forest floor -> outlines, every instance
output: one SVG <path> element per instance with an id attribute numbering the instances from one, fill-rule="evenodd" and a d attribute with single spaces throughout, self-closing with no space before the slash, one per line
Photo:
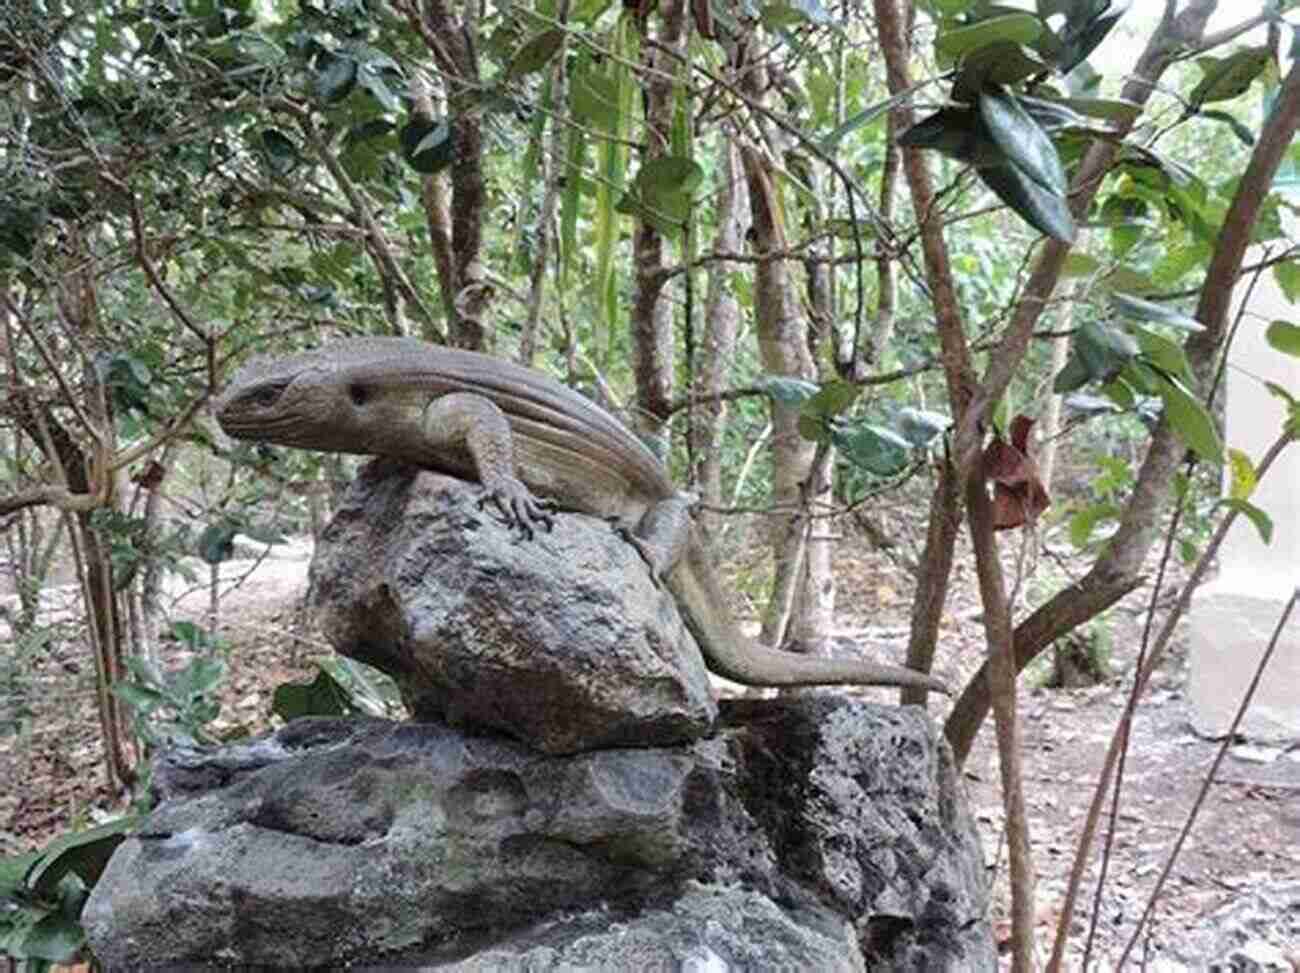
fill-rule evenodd
<path id="1" fill-rule="evenodd" d="M 1157 970 L 1205 969 L 1232 948 L 1258 965 L 1227 965 L 1220 969 L 1300 970 L 1300 750 L 1235 745 L 1220 768 L 1192 834 L 1174 867 L 1146 935 L 1132 955 L 1133 967 Z M 47 644 L 15 659 L 0 655 L 0 782 L 0 855 L 27 851 L 70 827 L 92 824 L 120 812 L 122 804 L 105 789 L 91 663 L 79 637 L 74 604 Z M 1112 676 L 1097 686 L 1066 690 L 1043 688 L 1046 669 L 1032 668 L 1021 684 L 1025 781 L 1038 884 L 1039 938 L 1049 949 L 1080 830 L 1108 742 L 1125 703 L 1149 590 L 1144 587 L 1120 604 L 1106 618 Z M 1123 793 L 1089 969 L 1107 970 L 1126 944 L 1219 745 L 1190 732 L 1183 652 L 1175 645 L 1133 725 Z M 311 659 L 329 651 L 319 637 L 294 634 L 305 589 L 309 543 L 277 547 L 249 573 L 250 562 L 228 564 L 228 571 L 248 576 L 221 599 L 222 633 L 228 665 L 220 716 L 210 728 L 221 734 L 266 730 L 274 686 L 315 676 Z M 836 565 L 844 634 L 864 641 L 882 661 L 903 662 L 912 580 L 908 572 L 864 543 L 842 545 Z M 998 764 L 991 723 L 985 725 L 965 767 L 965 783 L 994 885 L 993 918 L 1000 933 L 1006 934 L 1007 891 Z M 971 560 L 960 556 L 939 645 L 940 673 L 959 686 L 978 668 L 984 649 Z M 1093 881 L 1088 881 L 1076 910 L 1067 969 L 1079 969 L 1093 906 Z M 174 602 L 175 616 L 203 622 L 207 591 L 194 590 Z M 892 702 L 888 691 L 865 689 L 864 694 Z M 931 707 L 937 720 L 946 716 L 943 703 Z M 1094 856 L 1089 879 L 1097 875 L 1099 856 Z M 745 571 L 732 572 L 743 587 Z"/>

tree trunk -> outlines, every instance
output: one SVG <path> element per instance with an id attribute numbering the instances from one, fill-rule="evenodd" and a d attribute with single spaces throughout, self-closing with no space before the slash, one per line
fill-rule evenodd
<path id="1" fill-rule="evenodd" d="M 778 256 L 787 250 L 786 237 L 769 164 L 761 151 L 753 145 L 743 145 L 741 154 L 747 180 L 753 217 L 752 237 L 754 250 L 760 255 L 755 272 L 754 300 L 761 359 L 767 373 L 816 380 L 817 376 L 786 257 Z M 770 644 L 782 644 L 789 629 L 790 612 L 802 583 L 808 537 L 804 490 L 817 446 L 801 436 L 798 429 L 799 405 L 773 401 L 772 406 L 773 508 L 782 512 L 773 518 L 772 548 L 776 567 L 772 597 L 763 619 L 762 639 Z"/>
<path id="2" fill-rule="evenodd" d="M 664 235 L 648 221 L 637 218 L 633 235 L 633 250 L 635 270 L 634 293 L 630 324 L 632 333 L 632 363 L 636 385 L 636 407 L 631 417 L 633 428 L 662 455 L 666 455 L 666 422 L 671 413 L 673 329 L 672 308 L 662 292 L 668 279 Z M 656 43 L 643 45 L 645 124 L 641 166 L 670 154 L 679 57 L 684 54 L 685 24 L 683 0 L 665 0 L 658 6 Z"/>
<path id="3" fill-rule="evenodd" d="M 718 261 L 710 264 L 704 317 L 705 331 L 701 345 L 697 350 L 693 372 L 697 380 L 693 392 L 706 398 L 692 407 L 693 454 L 695 463 L 692 479 L 705 505 L 717 507 L 723 504 L 721 475 L 723 423 L 727 406 L 717 397 L 723 391 L 729 375 L 740 321 L 740 308 L 730 286 L 731 263 Z M 718 185 L 714 198 L 717 224 L 712 248 L 718 253 L 740 253 L 748 226 L 748 198 L 738 150 L 732 137 L 723 133 L 719 138 L 719 155 L 716 173 Z M 707 531 L 710 525 L 707 515 L 701 524 Z"/>

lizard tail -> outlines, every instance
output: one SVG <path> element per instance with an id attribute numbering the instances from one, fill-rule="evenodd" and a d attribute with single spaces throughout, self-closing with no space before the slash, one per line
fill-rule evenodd
<path id="1" fill-rule="evenodd" d="M 718 588 L 704 552 L 692 540 L 681 561 L 666 578 L 683 611 L 687 625 L 699 644 L 709 670 L 729 680 L 749 686 L 797 686 L 842 684 L 923 688 L 951 695 L 951 689 L 938 678 L 915 670 L 863 660 L 833 659 L 777 650 L 742 636 L 726 605 L 726 598 Z"/>

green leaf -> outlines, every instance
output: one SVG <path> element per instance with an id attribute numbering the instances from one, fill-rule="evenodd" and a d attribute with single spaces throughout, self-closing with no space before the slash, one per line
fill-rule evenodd
<path id="1" fill-rule="evenodd" d="M 1265 337 L 1268 344 L 1276 350 L 1288 355 L 1300 357 L 1300 326 L 1287 321 L 1275 320 L 1266 328 Z"/>
<path id="2" fill-rule="evenodd" d="M 75 959 L 85 943 L 85 934 L 80 922 L 57 914 L 51 914 L 43 917 L 29 929 L 19 948 L 24 958 L 61 963 L 68 963 Z"/>
<path id="3" fill-rule="evenodd" d="M 1074 278 L 1091 276 L 1099 272 L 1102 266 L 1100 261 L 1081 251 L 1072 251 L 1065 257 L 1060 273 L 1063 278 Z"/>
<path id="4" fill-rule="evenodd" d="M 401 129 L 399 136 L 404 158 L 416 171 L 426 174 L 436 173 L 450 165 L 454 160 L 454 144 L 452 123 L 450 119 L 413 119 Z"/>
<path id="5" fill-rule="evenodd" d="M 195 658 L 185 667 L 171 677 L 174 694 L 188 701 L 194 701 L 211 693 L 222 682 L 226 669 L 224 661 L 218 658 L 201 656 Z"/>
<path id="6" fill-rule="evenodd" d="M 521 46 L 512 59 L 505 73 L 506 80 L 513 80 L 538 71 L 545 67 L 560 49 L 564 40 L 565 32 L 560 29 L 549 29 L 533 36 Z"/>
<path id="7" fill-rule="evenodd" d="M 1226 498 L 1219 501 L 1217 505 L 1230 509 L 1247 517 L 1254 525 L 1261 539 L 1265 545 L 1271 544 L 1274 527 L 1271 517 L 1264 511 L 1244 499 L 1234 498 Z"/>
<path id="8" fill-rule="evenodd" d="M 1191 384 L 1193 380 L 1189 364 L 1182 346 L 1171 339 L 1141 326 L 1135 326 L 1134 331 L 1143 355 L 1150 363 L 1175 376 L 1185 384 Z"/>
<path id="9" fill-rule="evenodd" d="M 1250 128 L 1238 119 L 1227 112 L 1216 110 L 1203 110 L 1199 112 L 1200 117 L 1216 121 L 1228 125 L 1236 137 L 1247 147 L 1253 147 L 1255 143 L 1255 134 Z"/>
<path id="10" fill-rule="evenodd" d="M 1164 305 L 1149 301 L 1119 292 L 1112 292 L 1110 296 L 1112 308 L 1119 314 L 1139 320 L 1149 321 L 1173 327 L 1181 330 L 1196 332 L 1204 330 L 1204 326 L 1198 321 L 1191 317 Z"/>
<path id="11" fill-rule="evenodd" d="M 384 80 L 379 68 L 371 61 L 358 66 L 357 75 L 357 80 L 366 91 L 372 95 L 385 111 L 394 113 L 401 110 L 401 101 Z"/>
<path id="12" fill-rule="evenodd" d="M 822 419 L 828 419 L 842 414 L 852 407 L 862 392 L 862 387 L 853 383 L 840 380 L 834 380 L 824 383 L 816 394 L 804 401 L 801 406 L 801 414 Z"/>
<path id="13" fill-rule="evenodd" d="M 175 620 L 171 626 L 171 635 L 190 651 L 199 651 L 212 647 L 213 641 L 206 630 L 200 625 L 194 622 L 186 620 Z"/>
<path id="14" fill-rule="evenodd" d="M 819 390 L 818 385 L 805 379 L 788 376 L 766 375 L 759 378 L 754 385 L 776 402 L 787 405 L 800 404 L 816 395 Z"/>
<path id="15" fill-rule="evenodd" d="M 591 64 L 574 77 L 571 87 L 571 103 L 573 115 L 579 122 L 602 132 L 611 132 L 617 127 L 619 116 L 617 80 Z"/>
<path id="16" fill-rule="evenodd" d="M 675 156 L 663 156 L 650 161 L 641 167 L 635 179 L 636 184 L 647 197 L 673 193 L 692 193 L 702 182 L 704 173 L 700 166 L 690 158 Z"/>
<path id="17" fill-rule="evenodd" d="M 950 417 L 941 413 L 909 407 L 905 407 L 899 411 L 899 430 L 904 438 L 914 447 L 926 447 L 951 426 L 952 422 Z"/>
<path id="18" fill-rule="evenodd" d="M 801 438 L 810 442 L 826 445 L 830 445 L 832 441 L 831 436 L 831 427 L 829 421 L 823 417 L 811 414 L 801 413 L 797 420 L 797 429 Z"/>
<path id="19" fill-rule="evenodd" d="M 1000 42 L 1031 45 L 1037 40 L 1043 29 L 1043 24 L 1036 16 L 1026 13 L 1010 13 L 988 18 L 971 25 L 952 28 L 942 31 L 935 41 L 936 52 L 943 63 L 953 63 L 976 49 Z"/>
<path id="20" fill-rule="evenodd" d="M 765 5 L 759 13 L 760 21 L 767 30 L 774 31 L 804 23 L 816 26 L 822 26 L 834 23 L 833 19 L 818 0 L 779 0 Z"/>
<path id="21" fill-rule="evenodd" d="M 1129 4 L 1125 3 L 1085 5 L 1094 9 L 1091 16 L 1075 17 L 1083 5 L 1076 5 L 1067 18 L 1067 22 L 1058 59 L 1057 67 L 1061 74 L 1067 74 L 1086 59 L 1108 34 L 1118 21 L 1127 11 Z"/>
<path id="22" fill-rule="evenodd" d="M 1136 339 L 1124 331 L 1095 320 L 1088 320 L 1076 331 L 1072 344 L 1075 352 L 1093 380 L 1108 381 L 1121 371 L 1125 365 L 1139 354 L 1141 349 Z"/>
<path id="23" fill-rule="evenodd" d="M 315 92 L 318 98 L 328 103 L 338 102 L 347 96 L 355 85 L 358 65 L 356 61 L 350 57 L 325 53 L 317 60 L 318 68 L 314 83 Z"/>
<path id="24" fill-rule="evenodd" d="M 1230 475 L 1229 486 L 1229 495 L 1231 499 L 1246 500 L 1253 492 L 1257 483 L 1257 474 L 1254 466 L 1248 455 L 1242 450 L 1230 447 L 1227 451 Z"/>
<path id="25" fill-rule="evenodd" d="M 304 716 L 346 716 L 351 712 L 346 689 L 339 684 L 332 675 L 321 669 L 311 683 L 284 683 L 276 687 L 273 693 L 272 712 L 287 721 Z"/>
<path id="26" fill-rule="evenodd" d="M 28 886 L 43 894 L 52 894 L 62 879 L 70 873 L 75 874 L 90 888 L 97 882 L 114 850 L 139 821 L 139 815 L 128 815 L 85 830 L 64 834 L 50 842 L 42 851 L 41 863 L 28 876 Z"/>
<path id="27" fill-rule="evenodd" d="M 996 195 L 1030 225 L 1046 235 L 1063 242 L 1072 242 L 1077 231 L 1065 197 L 1042 188 L 1014 165 L 979 167 L 977 175 Z"/>
<path id="28" fill-rule="evenodd" d="M 1006 42 L 998 42 L 973 51 L 962 62 L 960 71 L 953 84 L 949 100 L 970 104 L 976 103 L 987 86 L 1014 85 L 1032 76 L 1049 72 L 1050 66 L 1035 56 L 1033 50 L 1023 45 Z"/>
<path id="29" fill-rule="evenodd" d="M 262 147 L 273 171 L 282 175 L 286 174 L 296 167 L 301 159 L 294 144 L 288 137 L 278 130 L 273 128 L 262 129 L 260 136 Z"/>
<path id="30" fill-rule="evenodd" d="M 0 909 L 6 901 L 22 898 L 28 888 L 27 877 L 32 868 L 41 859 L 43 852 L 35 851 L 13 856 L 0 858 Z M 0 920 L 0 928 L 3 928 L 3 920 Z"/>
<path id="31" fill-rule="evenodd" d="M 911 444 L 900 435 L 889 429 L 866 422 L 857 422 L 837 426 L 832 430 L 831 439 L 846 460 L 876 476 L 894 476 L 905 470 L 910 460 Z"/>
<path id="32" fill-rule="evenodd" d="M 1188 103 L 1195 110 L 1207 103 L 1235 98 L 1247 91 L 1253 82 L 1268 66 L 1271 60 L 1271 53 L 1266 45 L 1241 49 L 1221 59 L 1207 56 L 1196 59 L 1205 75 L 1188 97 Z"/>
<path id="33" fill-rule="evenodd" d="M 1110 121 L 1123 125 L 1130 124 L 1142 112 L 1142 105 L 1128 100 L 1085 97 L 1072 97 L 1059 100 L 1061 104 L 1083 115 Z"/>
<path id="34" fill-rule="evenodd" d="M 1071 519 L 1069 529 L 1071 543 L 1077 548 L 1082 549 L 1088 545 L 1095 530 L 1102 522 L 1119 519 L 1122 512 L 1117 505 L 1109 503 L 1098 503 L 1085 508 L 1074 515 Z"/>
<path id="35" fill-rule="evenodd" d="M 133 682 L 119 681 L 113 684 L 111 691 L 139 714 L 143 716 L 148 716 L 167 702 L 166 696 L 156 690 Z"/>
<path id="36" fill-rule="evenodd" d="M 230 558 L 234 551 L 233 540 L 238 530 L 229 522 L 224 520 L 207 526 L 200 535 L 198 542 L 198 554 L 207 564 L 216 565 Z"/>
<path id="37" fill-rule="evenodd" d="M 963 162 L 989 166 L 1006 164 L 1006 156 L 988 132 L 979 114 L 969 109 L 945 108 L 917 122 L 899 136 L 898 142 L 902 147 L 931 149 Z"/>
<path id="38" fill-rule="evenodd" d="M 822 140 L 821 145 L 822 152 L 833 155 L 838 149 L 839 144 L 846 136 L 859 129 L 868 125 L 877 118 L 883 115 L 897 102 L 902 101 L 902 96 L 896 96 L 870 106 L 853 115 L 835 129 Z"/>
<path id="39" fill-rule="evenodd" d="M 1068 359 L 1066 364 L 1056 376 L 1053 383 L 1053 392 L 1057 394 L 1067 394 L 1087 384 L 1093 377 L 1090 371 L 1076 352 Z"/>
<path id="40" fill-rule="evenodd" d="M 1157 371 L 1157 391 L 1165 405 L 1165 412 L 1171 426 L 1188 447 L 1204 459 L 1217 463 L 1223 461 L 1223 447 L 1208 411 L 1184 385 L 1173 376 Z"/>
<path id="41" fill-rule="evenodd" d="M 1067 180 L 1054 144 L 1041 127 L 1015 99 L 1001 89 L 986 89 L 979 96 L 979 110 L 989 132 L 1011 163 L 1049 193 L 1063 198 L 1067 188 Z"/>
<path id="42" fill-rule="evenodd" d="M 1293 261 L 1286 261 L 1274 265 L 1272 269 L 1274 277 L 1288 302 L 1293 304 L 1300 300 L 1300 263 Z"/>

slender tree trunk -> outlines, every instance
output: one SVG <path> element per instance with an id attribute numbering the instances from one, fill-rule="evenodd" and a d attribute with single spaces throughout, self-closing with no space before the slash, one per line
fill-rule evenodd
<path id="1" fill-rule="evenodd" d="M 635 268 L 634 293 L 631 317 L 633 370 L 635 375 L 637 407 L 632 418 L 633 427 L 649 442 L 666 445 L 666 421 L 671 412 L 673 331 L 671 306 L 663 292 L 668 279 L 664 236 L 654 225 L 638 217 L 633 234 L 633 252 Z M 657 23 L 656 44 L 645 44 L 641 51 L 646 80 L 644 85 L 645 133 L 641 166 L 671 154 L 676 78 L 685 42 L 684 0 L 666 0 L 660 3 L 652 23 Z"/>
<path id="2" fill-rule="evenodd" d="M 786 258 L 774 255 L 787 251 L 786 236 L 769 163 L 762 152 L 750 144 L 741 148 L 753 215 L 752 241 L 760 257 L 755 269 L 754 303 L 762 363 L 768 373 L 816 380 L 817 376 Z M 808 523 L 803 511 L 804 488 L 817 447 L 798 433 L 799 406 L 774 401 L 772 405 L 773 507 L 782 512 L 773 518 L 773 552 L 776 566 L 773 594 L 764 616 L 762 638 L 771 645 L 784 642 L 796 593 L 801 585 L 805 561 Z"/>
<path id="3" fill-rule="evenodd" d="M 704 318 L 705 330 L 693 370 L 697 384 L 696 393 L 705 396 L 717 396 L 722 392 L 728 379 L 740 321 L 740 306 L 730 286 L 731 265 L 720 261 L 710 264 Z M 717 224 L 712 248 L 719 253 L 739 253 L 748 227 L 748 198 L 738 150 L 732 137 L 724 132 L 719 137 L 716 176 L 718 184 L 714 197 Z M 721 477 L 722 431 L 727 406 L 718 399 L 711 398 L 692 407 L 693 454 L 695 462 L 693 479 L 706 506 L 721 506 L 723 502 Z M 707 516 L 702 524 L 707 531 L 710 526 Z"/>

